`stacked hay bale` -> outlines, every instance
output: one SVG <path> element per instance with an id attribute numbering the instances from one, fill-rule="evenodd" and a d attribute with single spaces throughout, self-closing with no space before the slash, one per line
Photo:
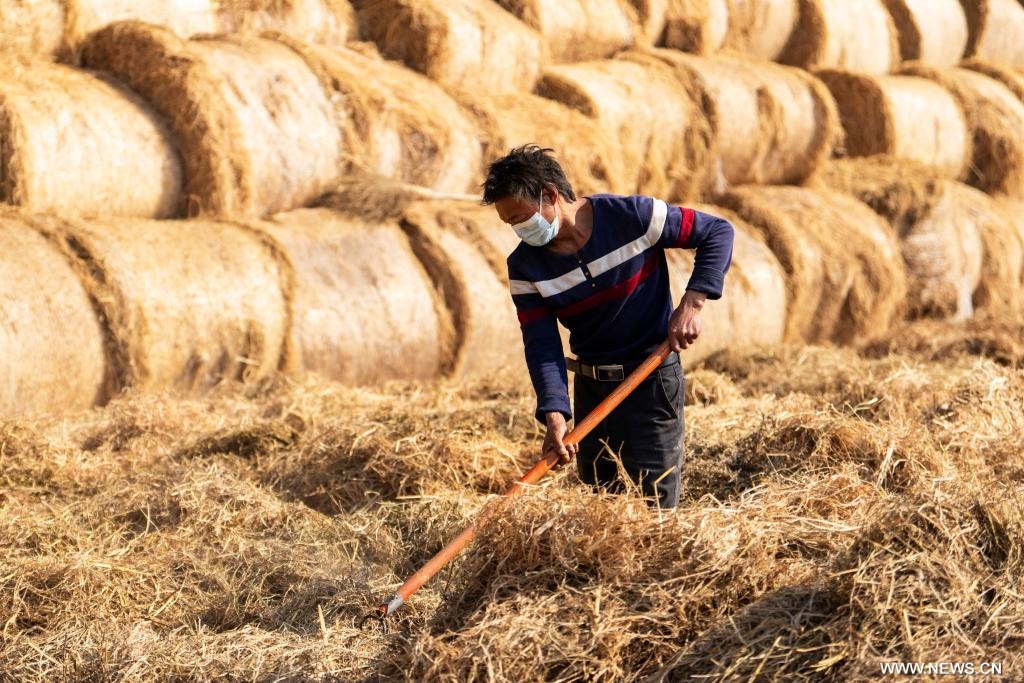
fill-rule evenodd
<path id="1" fill-rule="evenodd" d="M 1024 68 L 1015 68 L 1008 65 L 975 58 L 975 59 L 966 60 L 961 64 L 962 68 L 969 69 L 988 76 L 1000 82 L 1012 92 L 1020 101 L 1024 102 Z"/>
<path id="2" fill-rule="evenodd" d="M 343 47 L 329 48 L 288 40 L 288 44 L 301 54 L 320 78 L 334 105 L 346 162 L 350 169 L 408 182 L 445 192 L 461 193 L 474 189 L 478 183 L 482 162 L 473 122 L 444 90 L 431 80 L 398 64 Z"/>
<path id="3" fill-rule="evenodd" d="M 653 60 L 644 63 L 616 59 L 555 66 L 546 69 L 538 86 L 538 93 L 577 109 L 597 122 L 604 134 L 621 144 L 624 176 L 640 193 L 677 198 L 692 198 L 698 196 L 709 180 L 713 156 L 713 134 L 697 102 L 681 85 L 670 68 Z"/>
<path id="4" fill-rule="evenodd" d="M 168 130 L 143 100 L 103 75 L 18 56 L 0 58 L 0 197 L 1 201 L 33 211 L 85 215 L 117 215 L 147 217 L 168 217 L 176 214 L 182 198 L 182 172 L 179 156 Z"/>
<path id="5" fill-rule="evenodd" d="M 277 31 L 290 35 L 303 42 L 326 44 L 340 46 L 357 33 L 353 8 L 347 0 L 214 0 L 221 31 L 225 33 Z"/>
<path id="6" fill-rule="evenodd" d="M 966 49 L 969 34 L 966 16 L 959 0 L 885 0 L 898 34 L 901 58 L 905 61 L 917 61 L 941 67 L 950 67 L 958 64 Z"/>
<path id="7" fill-rule="evenodd" d="M 965 176 L 971 157 L 971 139 L 966 119 L 958 101 L 949 91 L 928 79 L 910 76 L 874 76 L 843 71 L 824 70 L 817 73 L 829 88 L 836 101 L 845 135 L 845 152 L 851 156 L 867 156 L 885 154 L 900 159 L 915 161 L 937 169 L 947 177 L 956 179 Z"/>
<path id="8" fill-rule="evenodd" d="M 667 0 L 662 43 L 668 47 L 699 54 L 707 54 L 723 49 L 739 52 L 756 59 L 775 60 L 782 55 L 797 25 L 800 10 L 798 0 Z"/>
<path id="9" fill-rule="evenodd" d="M 722 202 L 759 231 L 787 274 L 788 286 L 786 341 L 831 342 L 849 343 L 883 331 L 901 314 L 906 295 L 906 275 L 896 238 L 889 226 L 864 204 L 843 193 L 796 187 L 747 187 L 735 189 L 723 196 Z"/>
<path id="10" fill-rule="evenodd" d="M 66 259 L 54 245 L 28 226 L 20 215 L 0 211 L 0 331 L 0 421 L 24 414 L 44 411 L 53 412 L 86 408 L 103 402 L 106 371 L 103 331 L 89 298 Z"/>
<path id="11" fill-rule="evenodd" d="M 637 12 L 626 0 L 494 0 L 501 6 L 543 35 L 550 58 L 556 62 L 576 62 L 610 57 L 620 50 L 631 47 L 642 33 Z"/>
<path id="12" fill-rule="evenodd" d="M 969 28 L 969 38 L 965 55 L 1024 67 L 1024 25 L 1024 6 L 1017 0 L 962 0 Z"/>
<path id="13" fill-rule="evenodd" d="M 889 221 L 899 238 L 908 277 L 908 314 L 914 317 L 923 316 L 966 318 L 974 314 L 973 295 L 981 283 L 983 247 L 977 224 L 964 219 L 962 208 L 956 202 L 955 184 L 923 166 L 884 157 L 836 160 L 824 166 L 814 178 L 815 184 L 851 194 Z"/>
<path id="14" fill-rule="evenodd" d="M 906 67 L 904 73 L 931 79 L 953 93 L 957 98 L 965 114 L 972 137 L 972 158 L 965 182 L 988 193 L 1024 196 L 1024 103 L 1015 97 L 1011 91 L 998 81 L 975 71 L 964 69 L 951 69 L 941 70 L 919 64 Z"/>
<path id="15" fill-rule="evenodd" d="M 490 0 L 354 0 L 354 5 L 362 35 L 374 41 L 386 58 L 398 60 L 449 88 L 495 92 L 512 92 L 532 89 L 540 72 L 544 49 L 540 35 Z"/>
<path id="16" fill-rule="evenodd" d="M 623 168 L 622 151 L 618 140 L 606 135 L 596 121 L 559 102 L 528 93 L 509 94 L 492 96 L 460 93 L 459 98 L 474 118 L 477 128 L 477 136 L 483 145 L 483 161 L 489 162 L 505 154 L 512 148 L 529 142 L 552 148 L 578 195 L 602 192 L 627 193 L 633 191 L 635 181 L 628 181 Z"/>
<path id="17" fill-rule="evenodd" d="M 623 57 L 642 60 L 652 57 L 669 65 L 700 102 L 716 136 L 717 168 L 723 182 L 719 184 L 749 184 L 801 183 L 831 153 L 840 130 L 839 119 L 833 99 L 822 83 L 800 69 L 723 56 L 711 59 L 687 55 L 676 50 L 656 49 L 642 53 L 628 53 Z"/>
<path id="18" fill-rule="evenodd" d="M 900 63 L 900 48 L 895 25 L 882 0 L 861 0 L 855 3 L 844 0 L 800 0 L 800 18 L 780 59 L 784 63 L 808 69 L 835 68 L 870 74 L 884 74 L 894 69 Z"/>
<path id="19" fill-rule="evenodd" d="M 734 243 L 732 264 L 728 274 L 724 296 L 720 300 L 707 302 L 701 314 L 702 330 L 698 343 L 687 351 L 685 356 L 687 365 L 695 363 L 720 350 L 776 345 L 782 342 L 786 326 L 787 296 L 786 276 L 778 260 L 766 244 L 756 229 L 733 212 L 719 206 L 695 205 L 694 209 L 730 220 L 734 228 Z M 693 251 L 672 249 L 666 252 L 673 298 L 677 302 L 685 289 L 693 264 Z"/>
<path id="20" fill-rule="evenodd" d="M 253 226 L 272 238 L 293 274 L 289 294 L 291 321 L 289 370 L 316 373 L 347 384 L 372 384 L 394 379 L 427 380 L 436 378 L 452 354 L 454 336 L 449 315 L 400 227 L 393 220 L 369 221 L 327 209 L 302 209 L 280 214 Z"/>
<path id="21" fill-rule="evenodd" d="M 183 36 L 217 31 L 218 25 L 217 18 L 210 0 L 149 0 L 143 3 L 132 0 L 26 0 L 0 0 L 0 45 L 49 57 L 73 59 L 83 41 L 93 32 L 117 21 L 137 20 L 163 26 Z"/>
<path id="22" fill-rule="evenodd" d="M 507 272 L 500 250 L 493 241 L 493 235 L 508 235 L 512 232 L 498 220 L 493 208 L 454 202 L 417 202 L 403 213 L 402 226 L 409 236 L 413 249 L 431 276 L 451 315 L 455 337 L 454 352 L 444 374 L 462 379 L 493 377 L 509 373 L 520 376 L 526 371 L 518 319 L 508 291 Z"/>
<path id="23" fill-rule="evenodd" d="M 298 54 L 280 42 L 249 36 L 205 38 L 185 41 L 166 29 L 134 22 L 112 25 L 94 34 L 82 49 L 85 64 L 111 72 L 143 95 L 168 122 L 179 143 L 185 170 L 185 211 L 190 215 L 253 217 L 301 206 L 326 191 L 338 176 L 341 163 L 341 140 L 333 109 L 315 74 Z"/>
<path id="24" fill-rule="evenodd" d="M 231 224 L 202 221 L 156 221 L 121 219 L 64 222 L 35 218 L 36 226 L 63 247 L 88 292 L 97 305 L 109 331 L 110 389 L 170 389 L 201 392 L 226 380 L 249 381 L 269 376 L 283 365 L 289 319 L 286 289 L 287 275 L 271 248 L 249 230 Z"/>

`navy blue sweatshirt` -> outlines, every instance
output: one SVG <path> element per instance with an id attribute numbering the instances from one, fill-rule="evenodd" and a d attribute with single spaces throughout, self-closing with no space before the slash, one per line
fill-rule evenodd
<path id="1" fill-rule="evenodd" d="M 732 255 L 733 227 L 727 220 L 648 197 L 598 194 L 588 197 L 593 209 L 593 233 L 578 253 L 564 256 L 521 242 L 507 260 L 511 292 L 521 326 L 528 368 L 538 401 L 535 417 L 543 422 L 547 412 L 559 412 L 571 419 L 565 358 L 557 326 L 558 320 L 570 331 L 570 350 L 586 364 L 630 363 L 643 360 L 666 338 L 673 307 L 664 248 L 695 248 L 695 264 L 687 288 L 706 293 L 708 299 L 720 299 Z"/>

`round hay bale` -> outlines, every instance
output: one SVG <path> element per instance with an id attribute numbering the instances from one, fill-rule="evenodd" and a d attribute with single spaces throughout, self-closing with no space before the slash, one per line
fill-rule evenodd
<path id="1" fill-rule="evenodd" d="M 975 57 L 1024 67 L 1024 6 L 1017 0 L 962 0 L 969 29 L 969 38 L 965 53 L 965 57 Z"/>
<path id="2" fill-rule="evenodd" d="M 67 260 L 56 247 L 13 213 L 0 212 L 0 251 L 4 256 L 0 261 L 0 420 L 38 412 L 53 412 L 86 408 L 102 403 L 106 398 L 103 388 L 106 369 L 103 331 L 90 300 Z"/>
<path id="3" fill-rule="evenodd" d="M 978 190 L 959 183 L 951 183 L 950 188 L 952 195 L 952 204 L 956 211 L 954 219 L 966 224 L 974 225 L 981 239 L 983 250 L 983 259 L 980 283 L 973 296 L 974 307 L 996 314 L 1019 314 L 1024 304 L 1021 288 L 1021 279 L 1024 272 L 1024 248 L 1017 223 L 995 199 Z"/>
<path id="4" fill-rule="evenodd" d="M 667 47 L 697 54 L 709 54 L 720 50 L 726 39 L 729 26 L 729 0 L 668 0 L 665 15 L 664 35 L 661 44 Z"/>
<path id="5" fill-rule="evenodd" d="M 392 380 L 424 380 L 436 378 L 451 355 L 453 340 L 450 318 L 401 228 L 391 221 L 369 223 L 329 209 L 301 209 L 277 215 L 257 225 L 277 243 L 293 269 L 291 347 L 290 369 L 316 373 L 347 384 L 363 385 Z"/>
<path id="6" fill-rule="evenodd" d="M 659 42 L 664 34 L 668 10 L 671 0 L 630 0 L 631 7 L 635 10 L 638 24 L 638 31 L 635 37 L 634 44 L 651 46 Z"/>
<path id="7" fill-rule="evenodd" d="M 1000 82 L 1012 92 L 1020 101 L 1024 102 L 1024 68 L 1018 68 L 981 59 L 976 58 L 963 61 L 960 66 L 983 74 Z"/>
<path id="8" fill-rule="evenodd" d="M 511 233 L 507 226 L 501 224 L 492 207 L 474 206 L 466 203 L 420 202 L 409 207 L 403 216 L 402 226 L 409 236 L 413 249 L 430 275 L 451 313 L 455 334 L 454 353 L 444 374 L 463 379 L 491 377 L 510 372 L 520 377 L 526 370 L 520 329 L 515 309 L 509 293 L 504 263 L 495 263 L 496 248 L 487 233 Z"/>
<path id="9" fill-rule="evenodd" d="M 543 40 L 538 32 L 530 28 L 490 0 L 354 0 L 361 34 L 376 43 L 384 57 L 398 60 L 447 87 L 496 93 L 531 90 L 539 76 L 544 52 Z"/>
<path id="10" fill-rule="evenodd" d="M 959 319 L 970 317 L 974 309 L 972 298 L 981 281 L 983 248 L 977 224 L 959 218 L 962 211 L 956 201 L 957 193 L 951 189 L 955 184 L 926 167 L 885 157 L 836 160 L 824 166 L 814 178 L 814 183 L 853 195 L 887 220 L 899 236 L 902 255 L 908 274 L 908 313 L 913 317 L 952 317 Z"/>
<path id="11" fill-rule="evenodd" d="M 166 118 L 180 143 L 185 171 L 186 210 L 189 215 L 253 217 L 301 206 L 328 190 L 339 174 L 341 165 L 341 137 L 329 99 L 305 61 L 289 47 L 272 40 L 248 36 L 184 40 L 165 29 L 136 22 L 114 24 L 94 34 L 82 49 L 85 64 L 110 71 L 141 94 Z"/>
<path id="12" fill-rule="evenodd" d="M 948 67 L 956 65 L 963 56 L 968 40 L 968 28 L 965 13 L 959 0 L 884 0 L 892 17 L 898 34 L 901 58 L 905 61 L 919 61 L 937 66 Z"/>
<path id="13" fill-rule="evenodd" d="M 576 62 L 610 57 L 620 50 L 633 46 L 641 29 L 637 10 L 624 0 L 494 0 L 502 7 L 536 30 L 543 36 L 549 57 L 556 62 Z"/>
<path id="14" fill-rule="evenodd" d="M 846 194 L 830 191 L 796 187 L 762 187 L 748 186 L 728 192 L 721 200 L 758 230 L 787 273 L 789 296 L 786 332 L 787 341 L 831 341 L 846 343 L 884 331 L 900 315 L 906 296 L 906 276 L 896 237 L 885 221 L 864 204 Z"/>
<path id="15" fill-rule="evenodd" d="M 0 200 L 39 213 L 57 212 L 70 215 L 116 215 L 146 217 L 172 216 L 180 205 L 182 193 L 181 161 L 168 131 L 146 103 L 123 86 L 102 75 L 26 58 L 9 56 L 0 61 Z"/>
<path id="16" fill-rule="evenodd" d="M 49 230 L 75 258 L 75 266 L 91 296 L 97 301 L 111 332 L 117 389 L 171 389 L 181 391 L 202 391 L 225 381 L 251 381 L 274 374 L 283 363 L 288 325 L 288 303 L 282 285 L 287 275 L 270 247 L 250 230 L 232 224 L 203 221 L 158 221 L 123 219 L 52 223 Z"/>
<path id="17" fill-rule="evenodd" d="M 538 86 L 539 94 L 577 109 L 597 122 L 606 136 L 621 143 L 624 176 L 639 193 L 680 199 L 697 197 L 708 181 L 713 160 L 713 136 L 710 125 L 702 113 L 699 104 L 683 87 L 670 68 L 652 58 L 643 63 L 632 60 L 606 60 L 554 66 L 546 69 Z"/>
<path id="18" fill-rule="evenodd" d="M 734 226 L 733 256 L 723 297 L 719 300 L 707 302 L 702 311 L 702 331 L 697 343 L 684 353 L 687 366 L 724 349 L 734 350 L 782 343 L 786 325 L 786 276 L 778 260 L 755 229 L 733 212 L 717 206 L 697 205 L 693 209 L 728 219 Z M 693 251 L 677 249 L 666 250 L 673 300 L 677 304 L 684 291 L 693 265 Z"/>
<path id="19" fill-rule="evenodd" d="M 140 21 L 165 28 L 184 38 L 199 34 L 217 32 L 219 23 L 211 0 L 93 0 L 64 0 L 66 16 L 65 33 L 66 55 L 74 56 L 84 41 L 94 32 L 115 23 L 125 21 Z"/>
<path id="20" fill-rule="evenodd" d="M 500 157 L 515 147 L 531 142 L 553 149 L 577 195 L 602 192 L 627 193 L 632 191 L 634 183 L 627 180 L 622 161 L 622 150 L 617 140 L 605 134 L 597 122 L 579 112 L 553 100 L 526 93 L 476 96 L 461 92 L 458 97 L 474 117 L 477 127 L 477 136 L 483 144 L 483 158 L 486 162 Z"/>
<path id="21" fill-rule="evenodd" d="M 465 192 L 476 189 L 482 164 L 479 145 L 472 120 L 442 88 L 428 78 L 397 63 L 375 58 L 347 48 L 306 45 L 290 39 L 289 44 L 304 57 L 320 78 L 336 109 L 336 117 L 342 134 L 345 159 L 353 169 L 407 182 L 445 192 Z"/>
<path id="22" fill-rule="evenodd" d="M 830 156 L 840 130 L 838 113 L 830 93 L 820 81 L 800 69 L 724 56 L 704 58 L 666 49 L 654 49 L 641 54 L 656 57 L 672 67 L 683 82 L 689 84 L 695 98 L 700 101 L 715 133 L 718 153 L 717 166 L 726 184 L 766 183 L 800 183 L 824 160 Z M 625 53 L 624 59 L 637 53 Z"/>
<path id="23" fill-rule="evenodd" d="M 34 0 L 30 2 L 23 0 L 0 0 L 0 50 L 11 52 L 20 52 L 55 57 L 61 52 L 64 42 L 64 0 Z"/>
<path id="24" fill-rule="evenodd" d="M 1012 224 L 1016 230 L 1020 242 L 1024 245 L 1024 199 L 1000 196 L 994 198 L 997 205 Z M 1022 285 L 1024 285 L 1024 269 L 1022 269 Z"/>
<path id="25" fill-rule="evenodd" d="M 739 52 L 756 59 L 776 60 L 781 56 L 789 41 L 800 17 L 800 8 L 798 0 L 729 0 L 728 6 L 729 18 L 729 28 L 723 48 Z"/>
<path id="26" fill-rule="evenodd" d="M 290 35 L 303 42 L 341 46 L 356 34 L 354 10 L 348 0 L 214 0 L 221 32 L 228 33 L 275 31 Z"/>
<path id="27" fill-rule="evenodd" d="M 918 162 L 937 169 L 950 178 L 962 178 L 967 171 L 971 155 L 971 140 L 966 118 L 956 98 L 948 91 L 930 80 L 911 76 L 875 76 L 823 69 L 816 74 L 829 88 L 836 101 L 845 135 L 845 152 L 851 156 L 868 156 L 886 154 L 896 158 Z"/>
<path id="28" fill-rule="evenodd" d="M 886 74 L 900 63 L 900 48 L 895 25 L 882 0 L 860 0 L 854 3 L 847 0 L 800 0 L 800 14 L 797 26 L 779 59 L 784 63 L 807 69 L 834 68 L 872 74 Z"/>
<path id="29" fill-rule="evenodd" d="M 1000 193 L 1017 196 L 1024 196 L 1024 103 L 999 81 L 972 70 L 962 69 L 937 69 L 917 64 L 904 68 L 905 73 L 930 79 L 940 84 L 956 96 L 965 114 L 972 137 L 972 158 L 965 180 L 969 184 L 990 194 Z"/>

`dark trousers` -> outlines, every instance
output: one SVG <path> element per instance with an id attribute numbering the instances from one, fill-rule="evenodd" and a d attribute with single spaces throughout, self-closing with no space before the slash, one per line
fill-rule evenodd
<path id="1" fill-rule="evenodd" d="M 587 436 L 580 442 L 576 460 L 580 480 L 598 490 L 620 493 L 626 489 L 625 482 L 620 478 L 616 454 L 630 480 L 637 484 L 652 506 L 670 508 L 678 506 L 683 455 L 684 419 L 684 380 L 677 354 L 672 354 L 668 364 L 657 369 L 642 383 Z M 576 374 L 574 390 L 574 412 L 579 421 L 588 414 L 618 386 L 619 382 L 602 382 Z"/>

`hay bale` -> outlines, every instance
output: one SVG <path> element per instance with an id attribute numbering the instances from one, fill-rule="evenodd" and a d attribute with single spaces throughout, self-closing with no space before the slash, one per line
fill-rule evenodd
<path id="1" fill-rule="evenodd" d="M 483 144 L 483 160 L 488 161 L 498 158 L 513 148 L 530 142 L 552 148 L 578 195 L 602 192 L 627 193 L 632 192 L 635 181 L 628 181 L 623 168 L 622 152 L 619 141 L 603 133 L 601 126 L 591 118 L 559 102 L 528 93 L 497 95 L 476 95 L 461 93 L 458 98 L 474 118 L 477 128 L 477 136 Z"/>
<path id="2" fill-rule="evenodd" d="M 53 57 L 58 55 L 62 50 L 64 37 L 64 2 L 60 0 L 0 0 L 0 51 L 32 53 Z"/>
<path id="3" fill-rule="evenodd" d="M 489 0 L 354 0 L 361 34 L 376 43 L 385 57 L 398 60 L 449 88 L 498 92 L 512 92 L 532 89 L 539 75 L 544 51 L 541 35 Z"/>
<path id="4" fill-rule="evenodd" d="M 960 67 L 981 73 L 1000 82 L 1006 87 L 1020 100 L 1024 103 L 1024 68 L 1015 68 L 1011 66 L 982 59 L 975 58 L 963 61 Z"/>
<path id="5" fill-rule="evenodd" d="M 871 74 L 885 74 L 895 68 L 900 63 L 900 48 L 895 25 L 882 0 L 861 0 L 855 3 L 844 0 L 800 0 L 800 16 L 791 38 L 779 59 L 783 63 L 808 69 L 835 68 Z"/>
<path id="6" fill-rule="evenodd" d="M 843 193 L 796 187 L 761 187 L 749 186 L 730 191 L 721 200 L 759 231 L 787 274 L 789 297 L 786 331 L 786 341 L 832 341 L 847 343 L 884 331 L 901 314 L 906 295 L 906 276 L 895 234 L 884 220 L 862 203 Z"/>
<path id="7" fill-rule="evenodd" d="M 991 194 L 999 193 L 1017 196 L 1024 196 L 1024 103 L 999 81 L 972 70 L 962 69 L 941 70 L 918 64 L 903 69 L 905 73 L 930 79 L 940 84 L 956 96 L 965 114 L 972 137 L 972 159 L 964 182 Z"/>
<path id="8" fill-rule="evenodd" d="M 729 24 L 729 7 L 728 0 L 668 0 L 665 12 L 665 24 L 662 44 L 667 47 L 699 54 L 709 54 L 720 50 L 726 40 Z"/>
<path id="9" fill-rule="evenodd" d="M 303 42 L 341 46 L 356 34 L 354 10 L 348 0 L 214 0 L 221 33 L 277 31 L 294 37 Z"/>
<path id="10" fill-rule="evenodd" d="M 950 67 L 956 65 L 963 56 L 968 41 L 968 28 L 965 13 L 959 0 L 884 0 L 893 20 L 898 34 L 901 58 L 905 61 L 919 61 L 937 66 Z"/>
<path id="11" fill-rule="evenodd" d="M 535 29 L 543 36 L 550 58 L 556 62 L 576 62 L 610 57 L 620 50 L 633 46 L 641 30 L 637 10 L 624 0 L 494 0 L 501 6 L 529 26 Z"/>
<path id="12" fill-rule="evenodd" d="M 954 184 L 925 167 L 884 157 L 836 160 L 825 165 L 814 178 L 814 183 L 853 195 L 887 220 L 898 235 L 908 278 L 908 313 L 913 317 L 952 317 L 959 319 L 970 317 L 974 309 L 972 298 L 981 281 L 983 248 L 977 225 L 961 218 L 962 209 L 956 201 L 957 193 L 951 189 Z"/>
<path id="13" fill-rule="evenodd" d="M 408 235 L 414 251 L 430 275 L 452 315 L 455 336 L 454 353 L 444 373 L 461 379 L 492 377 L 502 374 L 524 375 L 526 370 L 520 328 L 507 285 L 507 271 L 498 247 L 490 240 L 489 233 L 512 233 L 498 218 L 492 207 L 473 206 L 467 203 L 420 202 L 408 207 L 401 224 Z"/>
<path id="14" fill-rule="evenodd" d="M 708 181 L 713 160 L 713 137 L 710 125 L 702 113 L 698 102 L 683 87 L 670 68 L 652 58 L 644 63 L 631 59 L 594 61 L 546 68 L 538 87 L 538 93 L 577 109 L 597 122 L 607 136 L 621 143 L 624 177 L 640 193 L 677 199 L 697 197 Z"/>
<path id="15" fill-rule="evenodd" d="M 739 349 L 775 345 L 782 342 L 786 325 L 786 276 L 778 260 L 765 243 L 758 231 L 729 210 L 717 206 L 695 205 L 697 210 L 725 218 L 734 225 L 733 259 L 728 275 L 724 296 L 720 300 L 707 302 L 701 314 L 702 332 L 697 344 L 685 352 L 685 361 L 688 366 L 724 349 Z M 693 264 L 693 252 L 689 250 L 671 249 L 666 251 L 673 301 L 677 304 L 685 289 Z"/>
<path id="16" fill-rule="evenodd" d="M 1003 62 L 1020 67 L 1024 65 L 1024 6 L 1017 0 L 962 0 L 969 29 L 969 38 L 965 53 L 965 57 L 976 57 L 997 62 Z"/>
<path id="17" fill-rule="evenodd" d="M 637 32 L 635 36 L 634 44 L 646 46 L 652 46 L 660 41 L 664 33 L 666 25 L 668 8 L 672 0 L 630 0 L 631 5 L 636 14 L 637 22 Z"/>
<path id="18" fill-rule="evenodd" d="M 0 200 L 40 213 L 161 217 L 173 215 L 181 202 L 182 176 L 180 160 L 168 131 L 146 103 L 126 88 L 102 75 L 31 59 L 11 56 L 0 60 L 0 158 Z"/>
<path id="19" fill-rule="evenodd" d="M 0 286 L 0 421 L 35 412 L 50 412 L 86 408 L 101 403 L 106 397 L 103 390 L 106 367 L 103 331 L 89 298 L 68 262 L 58 249 L 14 213 L 0 212 Z"/>
<path id="20" fill-rule="evenodd" d="M 198 34 L 217 32 L 218 23 L 212 0 L 133 0 L 65 0 L 66 23 L 65 28 L 65 46 L 66 56 L 73 56 L 90 34 L 114 23 L 125 21 L 140 21 L 165 28 L 185 38 Z"/>
<path id="21" fill-rule="evenodd" d="M 471 119 L 443 89 L 431 80 L 396 63 L 373 57 L 348 48 L 310 45 L 282 37 L 302 56 L 317 74 L 335 106 L 337 123 L 342 131 L 344 157 L 349 166 L 347 174 L 357 170 L 446 192 L 465 192 L 476 189 L 482 164 L 479 145 Z"/>
<path id="22" fill-rule="evenodd" d="M 295 272 L 291 299 L 291 369 L 317 373 L 348 384 L 372 384 L 394 379 L 421 380 L 436 378 L 451 355 L 453 337 L 450 318 L 398 224 L 390 221 L 368 223 L 329 209 L 305 209 L 279 214 L 257 226 L 275 240 Z"/>
<path id="23" fill-rule="evenodd" d="M 272 40 L 246 36 L 184 40 L 165 29 L 135 22 L 112 25 L 94 34 L 82 49 L 85 64 L 110 71 L 141 94 L 164 116 L 179 141 L 186 173 L 184 210 L 190 215 L 254 217 L 303 205 L 326 191 L 339 175 L 341 163 L 341 138 L 331 105 L 317 78 L 302 58 L 287 46 Z"/>
<path id="24" fill-rule="evenodd" d="M 1019 315 L 1024 304 L 1020 283 L 1024 269 L 1024 248 L 1018 224 L 995 199 L 973 188 L 954 182 L 949 189 L 953 194 L 952 202 L 956 211 L 954 219 L 975 227 L 981 239 L 983 248 L 983 258 L 980 283 L 973 296 L 973 301 L 976 308 L 997 314 L 1009 313 Z"/>
<path id="25" fill-rule="evenodd" d="M 911 76 L 873 76 L 825 69 L 816 73 L 829 88 L 836 101 L 845 135 L 845 152 L 851 156 L 868 156 L 886 154 L 896 158 L 918 162 L 937 169 L 949 178 L 962 178 L 967 171 L 971 153 L 971 141 L 966 118 L 956 98 L 948 91 L 930 80 Z"/>
<path id="26" fill-rule="evenodd" d="M 288 278 L 271 247 L 249 229 L 231 224 L 202 221 L 158 221 L 123 219 L 51 221 L 44 229 L 75 258 L 75 266 L 89 293 L 98 303 L 111 332 L 114 389 L 171 389 L 179 391 L 202 391 L 225 381 L 254 381 L 276 372 L 283 363 L 288 325 L 288 302 L 282 283 Z"/>
<path id="27" fill-rule="evenodd" d="M 763 183 L 801 183 L 830 154 L 839 135 L 839 120 L 834 101 L 822 83 L 802 70 L 726 56 L 703 58 L 667 49 L 653 49 L 642 54 L 661 60 L 673 68 L 682 81 L 691 85 L 696 100 L 700 101 L 715 133 L 718 155 L 717 166 L 724 182 L 730 184 Z M 627 53 L 623 57 L 628 58 L 638 53 Z"/>
<path id="28" fill-rule="evenodd" d="M 723 49 L 741 53 L 756 59 L 775 60 L 782 54 L 796 26 L 799 15 L 798 0 L 668 0 L 663 45 L 698 54 L 707 54 Z"/>

